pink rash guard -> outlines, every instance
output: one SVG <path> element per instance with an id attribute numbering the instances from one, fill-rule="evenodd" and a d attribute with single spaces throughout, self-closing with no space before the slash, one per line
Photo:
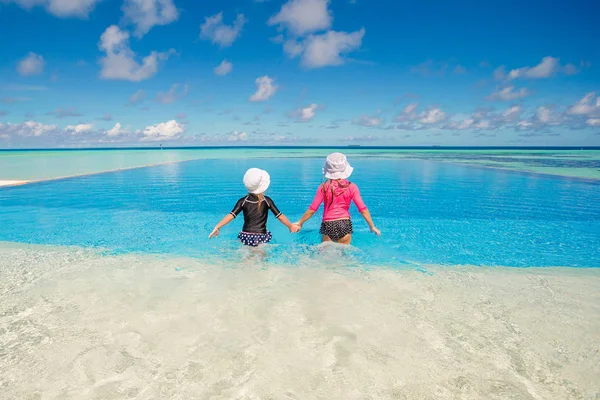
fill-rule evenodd
<path id="1" fill-rule="evenodd" d="M 365 211 L 367 208 L 360 195 L 358 187 L 354 184 L 344 179 L 345 180 L 332 180 L 320 185 L 312 202 L 309 209 L 315 212 L 317 211 L 321 203 L 324 203 L 324 208 L 323 221 L 328 221 L 340 219 L 350 219 L 349 208 L 352 200 L 360 212 Z M 333 202 L 331 198 L 332 194 L 331 191 L 332 187 L 335 195 Z M 327 193 L 324 200 L 323 187 Z"/>

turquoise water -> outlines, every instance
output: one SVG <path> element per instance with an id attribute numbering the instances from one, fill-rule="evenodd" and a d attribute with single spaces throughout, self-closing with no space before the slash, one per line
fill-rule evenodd
<path id="1" fill-rule="evenodd" d="M 248 167 L 266 168 L 273 176 L 269 194 L 292 220 L 304 213 L 320 181 L 323 157 L 300 150 L 279 155 L 262 152 L 221 154 L 206 150 L 198 160 L 0 188 L 0 399 L 161 399 L 165 398 L 256 399 L 310 398 L 505 399 L 589 399 L 599 397 L 597 337 L 600 330 L 600 268 L 560 268 L 556 266 L 600 267 L 600 181 L 581 179 L 580 169 L 593 170 L 591 164 L 573 166 L 577 179 L 469 166 L 449 162 L 448 153 L 440 152 L 436 160 L 409 160 L 377 153 L 351 154 L 357 182 L 383 236 L 376 239 L 353 208 L 355 232 L 353 248 L 317 246 L 320 214 L 306 224 L 303 233 L 292 235 L 272 217 L 269 225 L 275 236 L 265 260 L 248 253 L 235 239 L 242 222 L 237 220 L 223 229 L 221 238 L 209 241 L 206 235 L 244 193 L 241 177 Z M 68 171 L 81 173 L 158 161 L 154 154 L 97 152 L 111 159 L 99 165 L 100 157 L 76 152 L 37 163 L 19 162 L 25 173 L 40 177 L 42 165 L 50 176 Z M 534 268 L 480 267 L 484 265 L 538 267 Z M 469 160 L 486 157 L 479 153 L 469 155 Z M 553 160 L 558 169 L 567 164 Z"/>
<path id="2" fill-rule="evenodd" d="M 258 147 L 250 148 L 230 147 L 228 148 L 184 148 L 163 150 L 153 149 L 107 149 L 65 150 L 0 150 L 0 180 L 34 181 L 127 168 L 138 167 L 151 164 L 168 163 L 197 159 L 283 158 L 325 158 L 329 153 L 340 149 L 311 147 Z M 543 149 L 521 148 L 502 149 L 484 148 L 426 148 L 350 147 L 343 151 L 351 158 L 365 157 L 372 158 L 413 159 L 448 162 L 479 167 L 488 167 L 545 174 L 600 180 L 600 148 L 572 149 L 559 149 L 555 148 Z"/>
<path id="3" fill-rule="evenodd" d="M 350 158 L 356 170 L 351 179 L 358 184 L 377 225 L 382 231 L 381 239 L 372 235 L 354 208 L 354 248 L 347 251 L 348 264 L 402 266 L 415 264 L 600 267 L 600 186 L 597 182 L 519 173 L 422 160 Z M 208 241 L 207 235 L 218 220 L 230 211 L 236 200 L 244 194 L 241 178 L 248 167 L 264 168 L 271 173 L 272 183 L 268 193 L 291 220 L 299 218 L 310 202 L 321 179 L 322 158 L 263 158 L 259 159 L 204 159 L 125 171 L 37 183 L 19 187 L 0 189 L 0 241 L 97 247 L 118 253 L 133 252 L 171 254 L 208 258 L 215 257 L 236 260 L 241 256 L 240 247 L 235 238 L 242 224 L 239 220 L 224 228 L 219 239 Z M 293 264 L 306 257 L 317 257 L 318 229 L 321 215 L 317 214 L 298 235 L 291 235 L 272 216 L 268 225 L 275 237 L 269 251 L 271 261 Z"/>

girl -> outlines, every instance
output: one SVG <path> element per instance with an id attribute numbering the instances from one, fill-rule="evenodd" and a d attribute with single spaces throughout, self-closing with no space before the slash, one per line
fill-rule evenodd
<path id="1" fill-rule="evenodd" d="M 369 226 L 371 231 L 380 237 L 380 232 L 374 225 L 369 212 L 360 195 L 358 187 L 346 179 L 353 173 L 353 168 L 348 162 L 345 155 L 341 153 L 332 153 L 327 158 L 323 170 L 326 181 L 319 187 L 312 203 L 301 219 L 294 224 L 300 229 L 305 222 L 312 217 L 322 203 L 324 203 L 324 212 L 320 232 L 322 236 L 322 243 L 331 241 L 342 244 L 351 244 L 353 230 L 349 212 L 350 201 L 353 201 Z"/>
<path id="2" fill-rule="evenodd" d="M 220 221 L 209 235 L 209 239 L 213 237 L 218 237 L 220 232 L 220 228 L 228 224 L 242 212 L 244 217 L 244 223 L 242 231 L 239 233 L 238 238 L 244 245 L 255 247 L 270 242 L 272 235 L 266 228 L 269 209 L 274 214 L 276 218 L 293 232 L 297 232 L 299 230 L 297 226 L 291 224 L 286 216 L 281 213 L 270 198 L 264 195 L 264 193 L 270 185 L 270 176 L 266 171 L 255 168 L 251 168 L 244 175 L 243 181 L 249 194 L 239 199 L 232 211 Z"/>

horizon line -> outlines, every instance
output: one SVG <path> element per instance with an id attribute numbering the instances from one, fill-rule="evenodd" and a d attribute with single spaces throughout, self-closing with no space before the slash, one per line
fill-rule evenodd
<path id="1" fill-rule="evenodd" d="M 600 146 L 451 146 L 431 145 L 427 146 L 423 145 L 407 146 L 383 146 L 355 145 L 337 146 L 333 145 L 327 146 L 285 146 L 269 145 L 265 146 L 255 145 L 240 146 L 232 145 L 216 145 L 214 146 L 136 146 L 114 147 L 66 147 L 54 148 L 50 147 L 30 148 L 0 148 L 0 152 L 25 151 L 75 151 L 92 150 L 96 151 L 111 150 L 172 150 L 225 149 L 333 149 L 343 148 L 348 149 L 369 149 L 414 150 L 600 150 Z"/>

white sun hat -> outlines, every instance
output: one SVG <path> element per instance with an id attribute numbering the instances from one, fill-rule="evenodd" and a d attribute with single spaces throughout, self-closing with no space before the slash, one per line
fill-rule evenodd
<path id="1" fill-rule="evenodd" d="M 270 185 L 270 178 L 269 174 L 265 171 L 257 168 L 250 168 L 245 174 L 243 180 L 244 184 L 247 189 L 249 193 L 256 194 L 264 193 Z"/>
<path id="2" fill-rule="evenodd" d="M 326 179 L 345 179 L 349 177 L 352 173 L 354 168 L 349 164 L 345 155 L 341 153 L 331 153 L 327 158 L 325 163 L 323 167 L 323 173 Z"/>

